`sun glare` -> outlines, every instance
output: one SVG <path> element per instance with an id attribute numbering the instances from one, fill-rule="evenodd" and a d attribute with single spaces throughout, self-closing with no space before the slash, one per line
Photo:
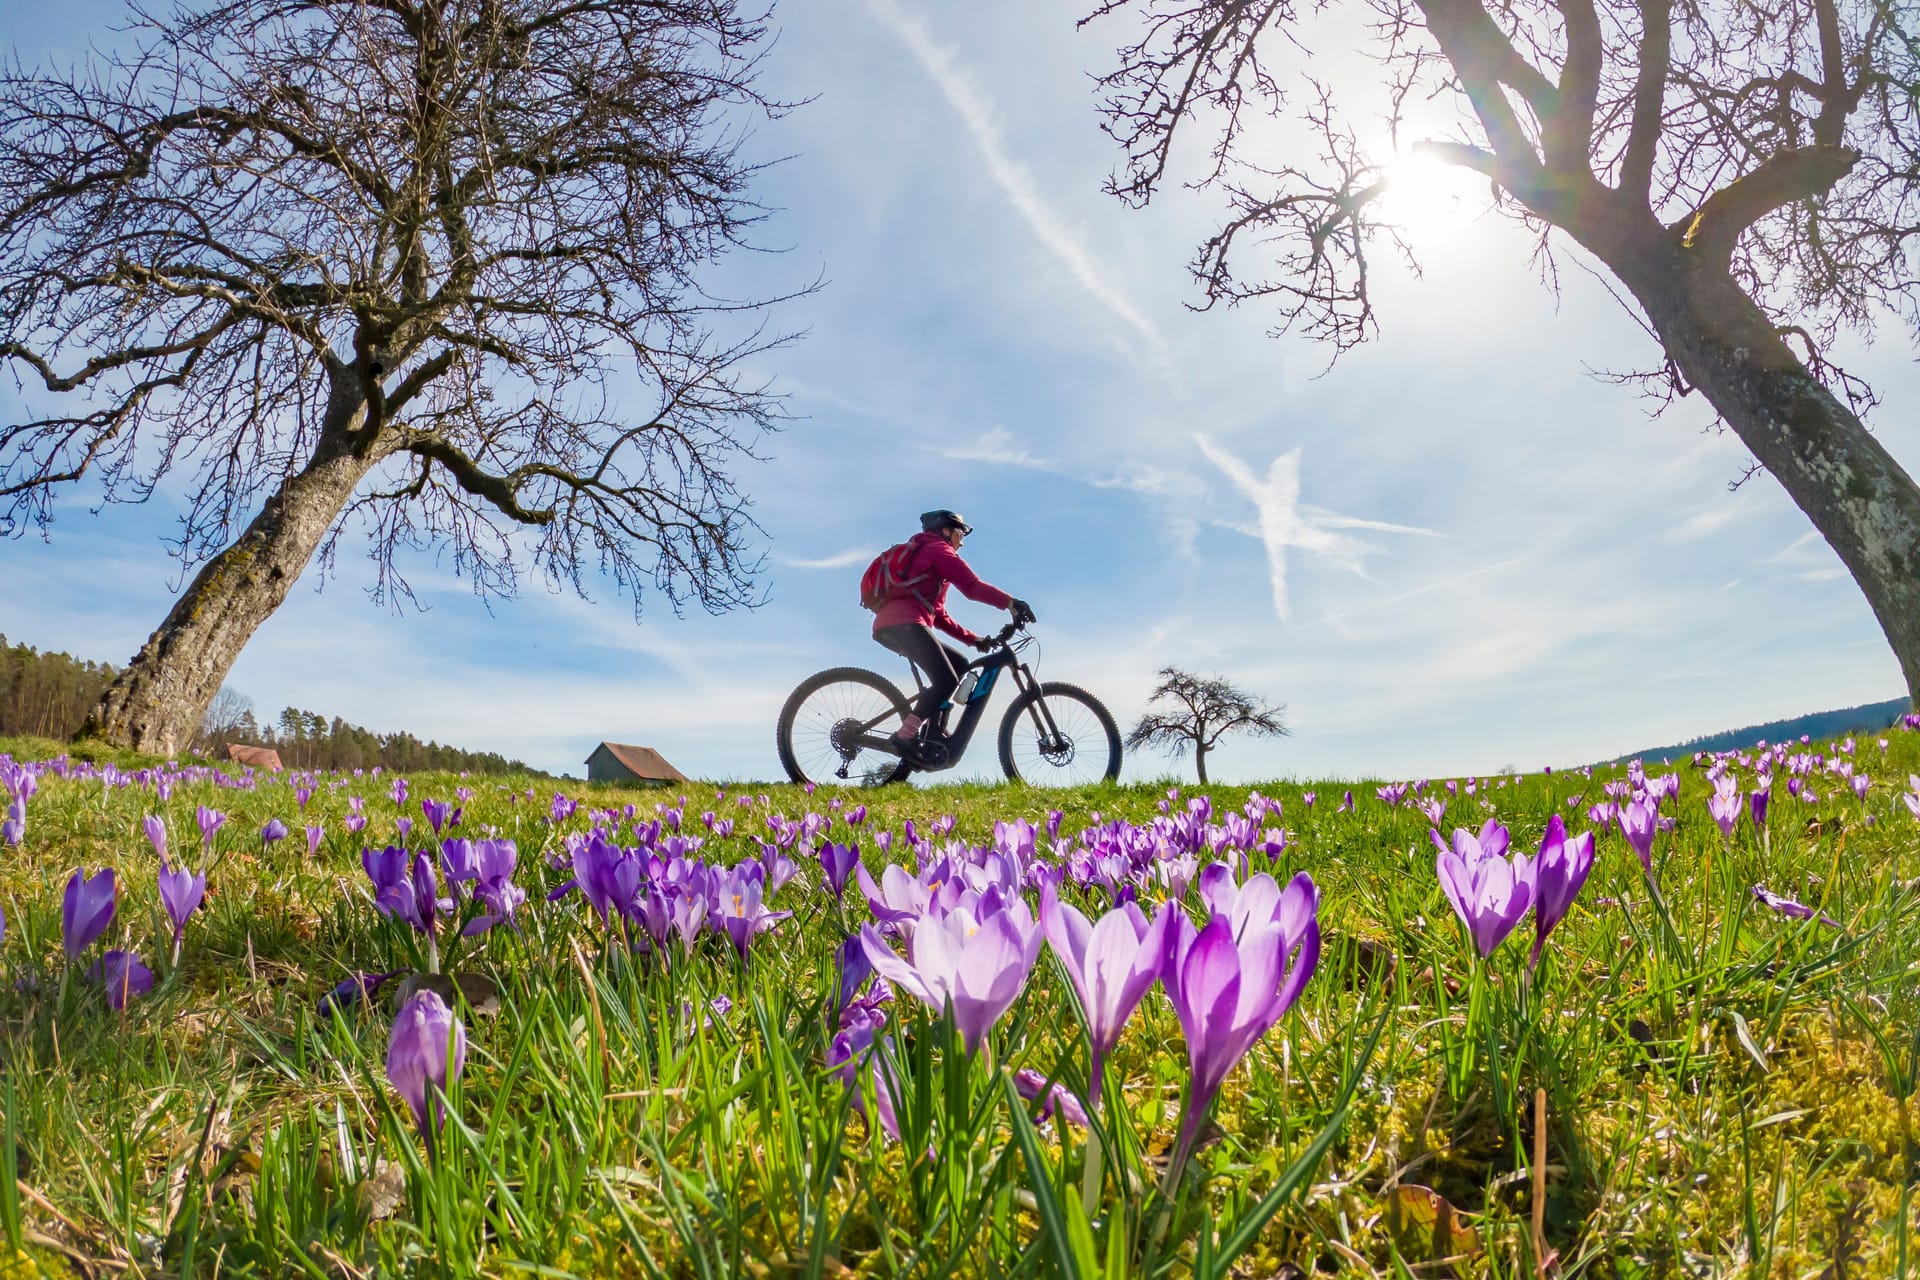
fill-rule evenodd
<path id="1" fill-rule="evenodd" d="M 1392 165 L 1378 211 L 1381 220 L 1401 228 L 1409 237 L 1422 242 L 1443 243 L 1458 234 L 1485 208 L 1485 178 L 1409 149 Z"/>

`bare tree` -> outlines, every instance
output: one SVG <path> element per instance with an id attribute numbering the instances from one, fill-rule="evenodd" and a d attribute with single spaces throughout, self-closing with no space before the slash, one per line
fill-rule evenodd
<path id="1" fill-rule="evenodd" d="M 1208 784 L 1206 758 L 1225 734 L 1239 731 L 1257 737 L 1289 736 L 1290 731 L 1283 721 L 1285 706 L 1268 704 L 1221 677 L 1203 677 L 1169 666 L 1158 671 L 1161 681 L 1149 697 L 1149 707 L 1164 702 L 1170 709 L 1144 713 L 1125 739 L 1127 748 L 1153 747 L 1172 755 L 1193 748 L 1199 784 Z"/>
<path id="2" fill-rule="evenodd" d="M 377 568 L 375 599 L 408 600 L 405 555 L 436 548 L 484 595 L 513 593 L 526 573 L 583 593 L 602 575 L 640 611 L 643 589 L 714 611 L 754 602 L 753 524 L 729 470 L 779 418 L 778 404 L 743 366 L 770 345 L 758 305 L 703 292 L 696 271 L 736 244 L 763 212 L 747 198 L 746 127 L 785 109 L 753 89 L 765 18 L 716 0 L 227 0 L 165 18 L 135 15 L 136 48 L 65 75 L 9 69 L 0 75 L 0 360 L 36 384 L 23 422 L 0 426 L 0 531 L 47 525 L 58 486 L 91 476 L 109 500 L 144 501 L 177 472 L 188 496 L 178 550 L 199 573 L 90 718 L 92 732 L 162 753 L 182 748 L 242 647 L 317 553 L 325 574 L 348 528 L 366 533 Z"/>
<path id="3" fill-rule="evenodd" d="M 1487 177 L 1497 206 L 1534 232 L 1548 277 L 1570 241 L 1609 276 L 1663 352 L 1660 371 L 1644 375 L 1664 400 L 1698 390 L 1841 556 L 1875 612 L 1915 697 L 1920 699 L 1920 488 L 1861 423 L 1872 392 L 1827 358 L 1842 331 L 1868 333 L 1887 310 L 1920 334 L 1920 11 L 1884 0 L 1520 1 L 1374 0 L 1367 49 L 1377 59 L 1392 139 L 1402 135 L 1412 103 L 1454 121 L 1414 150 Z M 1352 10 L 1275 0 L 1105 0 L 1091 17 L 1127 12 L 1138 24 L 1103 83 L 1105 125 L 1127 156 L 1109 188 L 1126 202 L 1146 203 L 1166 178 L 1176 135 L 1190 126 L 1209 130 L 1209 153 L 1196 185 L 1224 191 L 1232 213 L 1192 265 L 1208 303 L 1276 298 L 1284 320 L 1342 351 L 1374 335 L 1369 253 L 1409 248 L 1380 207 L 1392 157 L 1362 138 L 1367 120 L 1315 74 L 1313 55 L 1345 52 L 1311 32 L 1312 19 Z M 1250 126 L 1277 115 L 1291 118 L 1306 141 L 1282 154 Z"/>
<path id="4" fill-rule="evenodd" d="M 210 757 L 220 754 L 226 745 L 239 740 L 240 726 L 251 720 L 253 708 L 251 699 L 231 686 L 222 684 L 202 715 L 194 746 L 199 753 Z"/>

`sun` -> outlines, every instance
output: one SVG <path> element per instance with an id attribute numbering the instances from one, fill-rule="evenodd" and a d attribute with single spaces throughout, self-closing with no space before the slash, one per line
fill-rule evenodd
<path id="1" fill-rule="evenodd" d="M 1380 223 L 1394 225 L 1417 243 L 1443 243 L 1456 237 L 1487 208 L 1486 179 L 1467 170 L 1446 163 L 1409 147 L 1388 167 L 1386 186 L 1375 212 Z"/>

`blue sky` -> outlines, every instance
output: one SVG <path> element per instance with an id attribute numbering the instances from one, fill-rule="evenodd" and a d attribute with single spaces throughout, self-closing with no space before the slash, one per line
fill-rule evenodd
<path id="1" fill-rule="evenodd" d="M 962 7 L 904 0 L 788 0 L 766 71 L 772 92 L 815 101 L 760 131 L 755 146 L 785 159 L 759 190 L 779 210 L 761 239 L 786 251 L 728 263 L 726 286 L 774 292 L 822 274 L 827 286 L 777 316 L 806 337 L 762 362 L 799 417 L 741 477 L 767 533 L 764 608 L 716 618 L 649 609 L 641 626 L 612 595 L 587 603 L 531 583 L 520 598 L 487 606 L 430 559 L 412 575 L 428 611 L 395 614 L 366 600 L 367 569 L 347 554 L 321 594 L 311 572 L 243 654 L 229 681 L 268 716 L 291 704 L 575 772 L 601 738 L 653 744 L 690 774 L 776 777 L 772 723 L 786 691 L 815 668 L 855 662 L 904 678 L 903 664 L 871 643 L 856 584 L 866 556 L 913 531 L 919 510 L 950 505 L 977 526 L 965 552 L 983 577 L 1031 601 L 1041 616 L 1041 674 L 1092 688 L 1129 721 L 1165 662 L 1224 673 L 1289 706 L 1292 738 L 1224 745 L 1210 763 L 1217 777 L 1434 775 L 1569 764 L 1769 718 L 1897 696 L 1902 681 L 1868 609 L 1832 554 L 1770 477 L 1727 493 L 1747 455 L 1692 402 L 1651 421 L 1634 395 L 1587 372 L 1654 364 L 1651 342 L 1594 279 L 1569 262 L 1557 299 L 1539 284 L 1522 231 L 1475 213 L 1473 184 L 1428 174 L 1403 195 L 1424 273 L 1380 265 L 1381 339 L 1332 367 L 1311 342 L 1268 337 L 1275 316 L 1257 305 L 1198 315 L 1184 265 L 1219 213 L 1213 198 L 1176 189 L 1138 213 L 1099 194 L 1116 153 L 1098 130 L 1088 78 L 1111 58 L 1110 35 L 1073 29 L 1073 6 L 992 0 Z M 67 498 L 51 536 L 0 543 L 0 632 L 38 646 L 123 662 L 164 615 L 181 576 L 160 542 L 176 514 L 166 502 L 94 511 L 84 489 Z M 1850 356 L 1884 394 L 1878 436 L 1911 471 L 1920 470 L 1920 377 L 1896 329 Z M 121 11 L 103 0 L 10 11 L 5 35 L 24 61 L 78 50 Z M 1181 766 L 1146 756 L 1127 774 L 1156 776 Z M 994 617 L 962 601 L 955 612 L 983 630 Z"/>

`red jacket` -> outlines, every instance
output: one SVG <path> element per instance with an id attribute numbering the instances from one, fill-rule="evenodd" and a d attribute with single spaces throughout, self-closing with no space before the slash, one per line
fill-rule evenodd
<path id="1" fill-rule="evenodd" d="M 995 608 L 1005 609 L 1012 599 L 1009 594 L 981 580 L 943 537 L 937 533 L 923 532 L 909 540 L 914 549 L 901 580 L 909 581 L 922 575 L 931 575 L 911 588 L 899 590 L 877 612 L 873 629 L 899 625 L 925 625 L 934 627 L 970 645 L 981 638 L 952 619 L 944 604 L 949 585 L 956 587 L 968 599 Z"/>

